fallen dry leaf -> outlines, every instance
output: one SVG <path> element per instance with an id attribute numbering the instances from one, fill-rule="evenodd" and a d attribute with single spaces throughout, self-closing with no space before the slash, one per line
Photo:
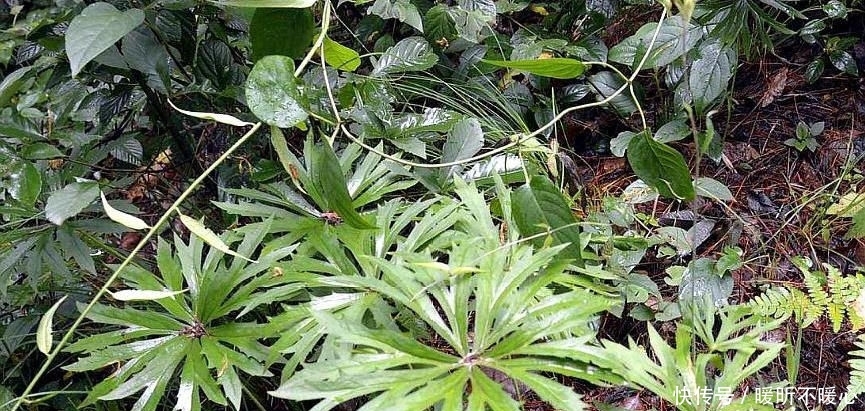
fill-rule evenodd
<path id="1" fill-rule="evenodd" d="M 776 97 L 782 93 L 787 84 L 788 67 L 783 67 L 770 79 L 767 88 L 759 102 L 759 106 L 762 108 L 767 106 L 773 102 Z"/>

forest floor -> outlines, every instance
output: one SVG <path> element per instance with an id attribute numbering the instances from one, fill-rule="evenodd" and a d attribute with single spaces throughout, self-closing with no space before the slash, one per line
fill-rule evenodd
<path id="1" fill-rule="evenodd" d="M 847 274 L 865 265 L 865 240 L 844 238 L 851 221 L 826 214 L 827 207 L 850 190 L 851 184 L 865 179 L 865 79 L 841 75 L 826 76 L 811 84 L 806 83 L 803 73 L 806 64 L 814 57 L 809 50 L 782 50 L 759 61 L 741 63 L 738 69 L 728 115 L 723 111 L 712 118 L 717 132 L 724 135 L 724 162 L 702 160 L 699 173 L 728 185 L 735 198 L 727 207 L 712 203 L 698 204 L 700 212 L 718 222 L 709 238 L 693 257 L 717 257 L 726 245 L 738 245 L 744 252 L 745 266 L 734 272 L 733 302 L 746 302 L 770 285 L 802 287 L 802 274 L 790 263 L 793 257 L 806 256 L 817 266 L 827 262 Z M 846 362 L 857 334 L 848 330 L 835 334 L 827 319 L 822 319 L 802 330 L 801 367 L 795 387 L 801 390 L 833 387 L 838 394 L 844 393 L 849 369 Z M 623 158 L 585 152 L 581 174 L 587 177 L 586 198 L 600 199 L 607 195 L 618 195 L 634 178 Z M 656 399 L 621 387 L 589 390 L 586 397 L 618 405 L 627 410 L 676 409 Z M 795 138 L 797 124 L 801 121 L 810 124 L 823 121 L 826 129 L 815 139 L 818 145 L 813 153 L 807 149 L 800 152 L 784 143 L 788 138 Z M 602 331 L 609 338 L 625 343 L 628 335 L 638 341 L 647 334 L 632 327 L 646 327 L 638 321 L 608 318 Z M 787 380 L 784 353 L 759 376 L 763 384 Z M 647 260 L 637 268 L 662 285 L 668 263 Z M 616 122 L 599 110 L 593 113 L 596 117 L 579 119 L 577 123 L 594 125 Z M 641 211 L 652 216 L 675 210 L 669 205 L 648 203 Z M 787 329 L 770 338 L 783 342 L 789 334 L 796 341 L 798 328 L 788 321 Z M 691 170 L 695 169 L 693 142 L 676 146 L 691 159 Z M 865 55 L 864 42 L 858 45 L 860 61 Z"/>

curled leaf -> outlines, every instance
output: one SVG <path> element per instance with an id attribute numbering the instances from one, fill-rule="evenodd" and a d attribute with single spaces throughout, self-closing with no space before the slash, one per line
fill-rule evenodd
<path id="1" fill-rule="evenodd" d="M 109 204 L 103 192 L 100 191 L 100 194 L 103 207 L 106 213 L 110 219 L 128 228 L 135 230 L 141 230 L 151 228 L 148 224 L 139 218 L 116 209 Z"/>
<path id="2" fill-rule="evenodd" d="M 253 263 L 257 263 L 257 261 L 248 258 L 232 250 L 211 230 L 206 227 L 200 222 L 191 217 L 185 215 L 178 212 L 181 222 L 195 235 L 202 239 L 206 243 L 212 247 L 226 254 L 240 258 Z"/>
<path id="3" fill-rule="evenodd" d="M 53 317 L 57 309 L 65 300 L 69 296 L 64 296 L 52 305 L 43 315 L 39 322 L 36 334 L 36 341 L 38 350 L 47 355 L 50 351 L 53 344 Z"/>
<path id="4" fill-rule="evenodd" d="M 231 115 L 213 113 L 189 111 L 181 109 L 176 106 L 169 100 L 168 103 L 177 111 L 183 114 L 193 117 L 208 120 L 212 120 L 221 123 L 239 127 L 255 125 L 252 123 L 243 121 Z"/>

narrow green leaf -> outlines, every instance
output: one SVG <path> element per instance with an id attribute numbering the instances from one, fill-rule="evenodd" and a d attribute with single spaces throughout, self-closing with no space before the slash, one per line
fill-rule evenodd
<path id="1" fill-rule="evenodd" d="M 269 125 L 286 128 L 292 127 L 308 118 L 308 114 L 299 101 L 301 97 L 294 75 L 295 66 L 293 61 L 290 57 L 282 56 L 267 56 L 262 58 L 255 64 L 247 80 L 245 89 L 247 102 L 251 111 L 260 119 Z"/>
<path id="2" fill-rule="evenodd" d="M 361 62 L 359 54 L 354 50 L 339 43 L 327 37 L 325 37 L 323 45 L 323 52 L 326 63 L 331 66 L 339 70 L 351 72 L 355 71 L 360 65 Z"/>
<path id="3" fill-rule="evenodd" d="M 541 76 L 559 79 L 571 79 L 581 76 L 585 71 L 586 65 L 578 60 L 567 58 L 546 58 L 548 59 L 524 60 L 501 61 L 481 59 L 485 63 L 490 64 L 495 66 L 516 69 L 525 72 Z"/>
<path id="4" fill-rule="evenodd" d="M 258 8 L 253 15 L 249 28 L 249 35 L 252 52 L 252 60 L 256 61 L 268 55 L 277 55 L 286 56 L 296 59 L 302 58 L 312 43 L 315 25 L 312 11 L 308 8 Z"/>
<path id="5" fill-rule="evenodd" d="M 363 229 L 375 229 L 376 227 L 365 220 L 353 207 L 352 200 L 347 188 L 345 178 L 340 163 L 330 145 L 326 143 L 311 151 L 310 161 L 311 166 L 310 175 L 314 188 L 323 196 L 325 211 L 335 212 L 347 223 L 354 228 Z"/>
<path id="6" fill-rule="evenodd" d="M 695 197 L 696 193 L 690 177 L 690 172 L 681 153 L 666 145 L 654 140 L 646 130 L 633 137 L 628 146 L 627 153 L 628 161 L 636 175 L 649 185 L 655 188 L 661 195 L 672 198 L 678 198 L 690 201 Z"/>
<path id="7" fill-rule="evenodd" d="M 70 61 L 71 75 L 76 76 L 87 63 L 96 57 L 138 26 L 144 21 L 144 11 L 134 8 L 121 12 L 108 3 L 98 2 L 88 6 L 77 16 L 72 20 L 66 32 L 65 41 L 66 54 Z"/>
<path id="8" fill-rule="evenodd" d="M 121 301 L 149 301 L 172 297 L 183 293 L 187 291 L 186 289 L 178 291 L 164 290 L 161 291 L 157 290 L 139 290 L 129 289 L 127 290 L 122 290 L 114 292 L 110 292 L 110 295 L 115 299 Z"/>
<path id="9" fill-rule="evenodd" d="M 80 212 L 94 200 L 99 196 L 100 190 L 97 183 L 93 181 L 78 182 L 72 183 L 59 190 L 52 193 L 47 200 L 45 209 L 46 217 L 48 220 L 57 225 L 62 225 L 65 220 L 76 215 Z"/>
<path id="10" fill-rule="evenodd" d="M 257 263 L 257 261 L 252 260 L 233 251 L 212 231 L 206 227 L 200 222 L 191 217 L 182 214 L 178 212 L 181 222 L 194 234 L 200 238 L 206 243 L 212 247 L 226 254 L 241 258 L 250 262 Z"/>
<path id="11" fill-rule="evenodd" d="M 103 207 L 106 213 L 110 219 L 128 228 L 135 230 L 141 230 L 149 228 L 149 225 L 139 218 L 123 212 L 112 207 L 108 202 L 104 194 L 100 190 L 100 194 Z"/>
<path id="12" fill-rule="evenodd" d="M 582 266 L 580 234 L 576 219 L 559 190 L 548 178 L 542 175 L 533 176 L 529 184 L 525 185 L 514 191 L 512 198 L 513 217 L 523 237 L 536 236 L 532 241 L 538 248 L 542 247 L 550 236 L 553 240 L 553 244 L 560 244 L 571 243 L 560 253 L 560 258 L 573 259 L 576 265 Z M 549 236 L 542 236 L 544 232 L 549 232 Z"/>
<path id="13" fill-rule="evenodd" d="M 168 101 L 169 105 L 178 112 L 193 117 L 207 120 L 211 120 L 228 125 L 240 127 L 255 125 L 252 123 L 243 121 L 231 115 L 213 113 L 189 111 L 181 109 L 176 106 L 169 100 Z"/>
<path id="14" fill-rule="evenodd" d="M 47 355 L 51 350 L 53 343 L 53 317 L 56 311 L 68 296 L 63 296 L 46 311 L 40 320 L 36 334 L 36 341 L 38 350 Z"/>

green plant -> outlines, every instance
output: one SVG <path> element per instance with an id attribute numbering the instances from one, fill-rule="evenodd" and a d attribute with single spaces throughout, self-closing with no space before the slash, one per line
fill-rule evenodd
<path id="1" fill-rule="evenodd" d="M 66 352 L 86 354 L 76 362 L 63 368 L 69 371 L 82 372 L 119 364 L 120 368 L 94 387 L 81 407 L 99 400 L 118 400 L 142 392 L 133 407 L 144 410 L 157 409 L 168 386 L 179 383 L 175 408 L 185 410 L 201 409 L 201 393 L 215 403 L 240 408 L 244 387 L 238 371 L 254 376 L 267 376 L 271 373 L 262 365 L 268 356 L 267 348 L 258 341 L 274 333 L 273 327 L 248 315 L 246 321 L 237 321 L 244 313 L 248 313 L 262 294 L 287 282 L 290 277 L 267 274 L 274 262 L 290 255 L 295 247 L 287 247 L 258 255 L 258 261 L 251 263 L 242 257 L 235 257 L 229 262 L 223 252 L 211 247 L 205 251 L 205 243 L 196 235 L 191 235 L 188 244 L 175 237 L 174 248 L 160 240 L 156 257 L 158 274 L 140 267 L 129 266 L 120 274 L 128 289 L 111 293 L 115 298 L 127 302 L 123 308 L 97 304 L 87 315 L 91 321 L 119 328 L 111 331 L 88 336 L 67 347 Z M 236 253 L 252 257 L 267 233 L 271 220 L 242 234 Z M 290 299 L 294 294 L 283 286 L 281 298 Z M 152 303 L 135 303 L 136 300 L 152 300 Z"/>
<path id="2" fill-rule="evenodd" d="M 801 121 L 796 125 L 795 138 L 791 138 L 784 141 L 785 145 L 792 147 L 801 152 L 807 149 L 814 153 L 818 146 L 816 139 L 824 130 L 824 122 L 816 122 L 809 125 L 802 121 Z"/>
<path id="3" fill-rule="evenodd" d="M 763 341 L 764 333 L 780 326 L 784 318 L 765 322 L 763 317 L 751 314 L 749 308 L 742 306 L 730 306 L 716 311 L 712 302 L 707 299 L 704 304 L 697 303 L 688 307 L 694 307 L 676 327 L 675 346 L 670 345 L 649 325 L 649 341 L 655 360 L 648 356 L 644 347 L 631 340 L 628 347 L 604 340 L 604 349 L 596 354 L 604 360 L 598 364 L 624 377 L 627 381 L 650 391 L 684 411 L 703 410 L 775 410 L 774 406 L 751 394 L 735 399 L 735 390 L 749 377 L 773 361 L 783 348 L 783 344 Z M 707 389 L 712 395 L 707 398 L 702 395 Z"/>
<path id="4" fill-rule="evenodd" d="M 812 270 L 810 260 L 798 257 L 792 261 L 804 276 L 805 291 L 776 287 L 768 290 L 748 303 L 758 314 L 766 316 L 785 317 L 794 314 L 802 327 L 807 327 L 826 313 L 835 332 L 840 331 L 845 319 L 849 319 L 851 327 L 855 330 L 865 327 L 864 312 L 860 302 L 865 286 L 865 278 L 861 274 L 845 276 L 836 268 L 828 264 L 824 264 L 827 273 Z"/>
<path id="5" fill-rule="evenodd" d="M 859 349 L 848 353 L 852 357 L 849 361 L 851 367 L 850 376 L 850 380 L 846 388 L 845 394 L 839 401 L 836 411 L 840 411 L 846 408 L 853 403 L 857 396 L 861 395 L 865 390 L 865 336 L 859 335 L 855 344 Z"/>
<path id="6" fill-rule="evenodd" d="M 559 246 L 536 251 L 520 241 L 501 243 L 498 228 L 483 205 L 483 198 L 471 187 L 457 183 L 457 191 L 466 206 L 452 210 L 461 223 L 425 250 L 411 253 L 398 251 L 388 258 L 362 257 L 380 273 L 380 277 L 368 275 L 328 277 L 327 284 L 355 289 L 354 297 L 340 297 L 367 301 L 336 315 L 325 309 L 318 309 L 315 300 L 309 308 L 316 321 L 322 325 L 326 343 L 317 359 L 287 379 L 272 395 L 297 400 L 321 399 L 316 408 L 326 409 L 351 399 L 378 393 L 364 405 L 365 409 L 422 409 L 438 404 L 447 409 L 457 409 L 487 406 L 499 409 L 519 409 L 519 397 L 530 390 L 559 409 L 583 409 L 583 402 L 572 390 L 541 374 L 549 372 L 596 382 L 617 380 L 616 376 L 589 366 L 591 355 L 586 355 L 594 335 L 591 324 L 597 314 L 610 306 L 611 300 L 577 287 L 560 287 L 568 282 L 565 263 L 555 256 L 564 249 Z M 393 321 L 388 312 L 408 316 L 409 327 Z M 507 199 L 508 195 L 500 185 L 498 198 Z M 364 310 L 371 310 L 372 317 L 362 316 Z M 502 211 L 505 217 L 512 212 L 505 206 Z"/>

